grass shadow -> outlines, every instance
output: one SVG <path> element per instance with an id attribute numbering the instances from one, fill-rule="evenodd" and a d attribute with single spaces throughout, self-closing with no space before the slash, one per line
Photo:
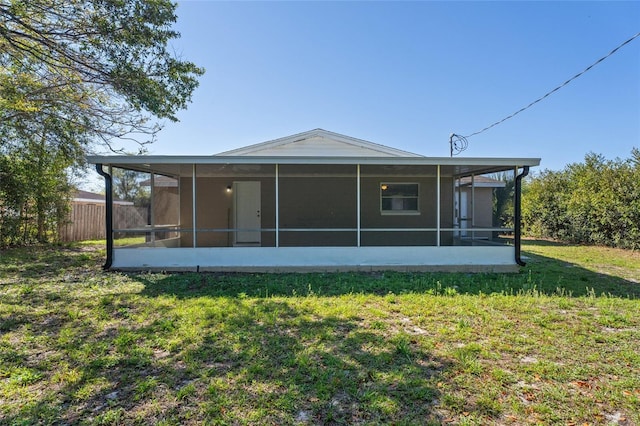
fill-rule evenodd
<path id="1" fill-rule="evenodd" d="M 29 323 L 30 332 L 42 336 L 37 344 L 46 346 L 46 353 L 35 357 L 0 345 L 0 358 L 9 381 L 22 380 L 17 388 L 45 383 L 54 384 L 48 389 L 43 389 L 11 415 L 0 414 L 0 421 L 7 424 L 116 424 L 144 422 L 231 424 L 349 424 L 358 423 L 439 424 L 442 419 L 434 409 L 439 397 L 437 383 L 451 362 L 434 357 L 416 337 L 403 333 L 391 339 L 383 333 L 364 329 L 357 315 L 318 315 L 316 310 L 282 300 L 235 298 L 195 298 L 176 306 L 172 301 L 141 297 L 133 303 L 128 295 L 106 295 L 91 304 L 91 315 L 105 322 L 101 325 L 81 316 L 68 316 L 61 299 L 54 315 L 40 316 L 27 312 L 17 315 L 16 325 Z M 58 365 L 55 372 L 47 368 L 53 358 Z"/>
<path id="2" fill-rule="evenodd" d="M 547 247 L 528 243 L 529 264 L 518 274 L 405 274 L 401 273 L 345 274 L 116 274 L 99 272 L 99 255 L 68 248 L 42 251 L 40 256 L 23 251 L 0 263 L 0 277 L 14 284 L 0 290 L 0 401 L 0 423 L 13 424 L 404 424 L 440 424 L 453 417 L 476 416 L 477 423 L 497 422 L 510 411 L 509 404 L 495 402 L 505 388 L 519 393 L 519 382 L 530 366 L 517 360 L 529 354 L 514 344 L 540 329 L 539 343 L 566 329 L 564 323 L 586 319 L 568 330 L 579 337 L 570 347 L 586 347 L 593 340 L 607 350 L 606 367 L 615 354 L 623 353 L 620 374 L 636 363 L 634 310 L 617 310 L 622 301 L 601 300 L 606 305 L 593 311 L 581 309 L 593 301 L 576 302 L 575 313 L 561 313 L 573 303 L 526 299 L 518 314 L 510 314 L 517 298 L 448 298 L 455 295 L 510 294 L 639 298 L 638 284 L 615 269 L 606 273 L 544 254 Z M 514 358 L 508 369 L 493 368 L 497 355 Z M 493 379 L 493 388 L 478 387 L 473 394 L 465 393 L 468 385 Z M 431 294 L 442 297 L 413 298 L 413 294 Z M 489 300 L 491 310 L 475 306 Z M 512 370 L 527 370 L 518 377 Z M 90 283 L 85 274 L 93 269 Z"/>
<path id="3" fill-rule="evenodd" d="M 640 298 L 640 283 L 608 273 L 596 272 L 568 262 L 534 254 L 528 254 L 528 264 L 515 274 L 482 273 L 478 274 L 450 273 L 400 273 L 396 272 L 360 273 L 263 274 L 225 273 L 128 274 L 132 278 L 145 284 L 144 293 L 150 296 L 171 295 L 180 298 L 203 297 L 253 297 L 268 298 L 273 296 L 292 297 L 313 295 L 328 296 L 339 296 L 351 294 L 373 294 L 378 295 L 416 293 L 451 296 L 457 294 L 537 294 L 573 297 L 605 295 L 611 297 Z"/>
<path id="4" fill-rule="evenodd" d="M 526 240 L 522 249 L 528 264 L 515 274 L 484 273 L 411 273 L 389 272 L 361 273 L 252 274 L 246 273 L 180 273 L 158 274 L 128 274 L 133 278 L 144 282 L 146 295 L 170 294 L 178 298 L 207 296 L 216 297 L 237 297 L 304 296 L 308 295 L 337 296 L 349 294 L 386 294 L 423 293 L 439 295 L 468 294 L 472 295 L 497 293 L 504 294 L 517 294 L 530 293 L 576 297 L 605 295 L 611 297 L 640 298 L 640 253 L 618 250 L 608 259 L 601 259 L 602 248 L 577 247 L 546 240 Z M 577 259 L 582 253 L 585 266 L 564 260 L 560 257 L 568 248 L 578 252 Z M 596 250 L 592 255 L 583 256 L 590 250 Z M 621 255 L 629 258 L 627 263 L 619 263 L 627 261 Z"/>
<path id="5" fill-rule="evenodd" d="M 92 246 L 70 245 L 39 245 L 35 246 L 21 247 L 0 250 L 0 284 L 22 283 L 26 280 L 36 280 L 42 278 L 49 278 L 62 276 L 66 273 L 79 273 L 100 270 L 100 265 L 103 261 L 101 253 L 105 250 Z"/>
<path id="6" fill-rule="evenodd" d="M 574 296 L 599 295 L 636 299 L 640 297 L 640 253 L 627 250 L 601 247 L 572 245 L 546 240 L 524 240 L 523 245 L 523 253 L 526 258 L 527 264 L 521 271 L 520 275 L 525 274 L 530 275 L 528 281 L 535 283 L 538 289 L 545 294 L 569 294 Z"/>

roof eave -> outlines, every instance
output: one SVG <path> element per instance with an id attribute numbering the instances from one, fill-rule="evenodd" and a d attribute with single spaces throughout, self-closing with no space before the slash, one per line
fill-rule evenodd
<path id="1" fill-rule="evenodd" d="M 156 155 L 134 156 L 98 156 L 94 155 L 86 157 L 89 163 L 106 165 L 115 164 L 128 165 L 175 164 L 334 164 L 409 165 L 474 166 L 509 166 L 513 167 L 536 166 L 540 165 L 540 158 L 482 157 L 331 157 L 273 156 L 170 156 Z"/>

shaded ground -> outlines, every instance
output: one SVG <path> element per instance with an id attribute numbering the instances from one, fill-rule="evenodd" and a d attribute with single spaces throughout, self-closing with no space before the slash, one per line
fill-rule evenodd
<path id="1" fill-rule="evenodd" d="M 295 275 L 207 274 L 125 274 L 101 272 L 102 254 L 91 247 L 22 249 L 0 252 L 0 424 L 314 424 L 640 424 L 640 294 L 636 280 L 640 255 L 528 241 L 525 247 L 531 262 L 518 274 L 319 274 Z"/>

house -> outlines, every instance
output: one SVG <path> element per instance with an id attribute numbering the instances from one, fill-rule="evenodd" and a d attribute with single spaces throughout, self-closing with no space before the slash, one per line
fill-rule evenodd
<path id="1" fill-rule="evenodd" d="M 108 239 L 106 268 L 121 269 L 242 271 L 435 270 L 478 271 L 515 271 L 520 263 L 519 197 L 522 179 L 531 167 L 539 165 L 540 158 L 441 158 L 427 157 L 320 129 L 310 131 L 209 156 L 89 156 L 88 160 L 104 178 L 109 196 L 111 185 L 110 169 L 118 167 L 149 175 L 152 201 L 149 227 L 115 230 L 107 209 L 107 235 L 145 235 L 144 244 L 114 248 L 113 239 Z M 514 230 L 480 222 L 463 225 L 465 221 L 455 203 L 468 181 L 481 183 L 481 175 L 512 170 L 516 183 Z M 481 239 L 463 233 L 463 227 L 472 234 L 483 232 Z M 514 233 L 514 238 L 500 238 L 506 232 Z"/>
<path id="2" fill-rule="evenodd" d="M 74 195 L 71 199 L 72 207 L 73 205 L 96 204 L 105 204 L 105 194 L 95 193 L 83 190 L 76 190 L 73 195 Z M 114 205 L 133 205 L 134 203 L 130 201 L 123 200 L 117 199 L 113 199 L 112 201 Z"/>
<path id="3" fill-rule="evenodd" d="M 481 175 L 464 177 L 456 180 L 456 185 L 454 193 L 454 216 L 456 219 L 454 226 L 460 228 L 460 232 L 458 234 L 462 241 L 467 240 L 472 242 L 479 239 L 487 239 L 492 238 L 494 232 L 486 231 L 476 231 L 477 228 L 492 228 L 500 225 L 494 222 L 498 219 L 494 217 L 493 207 L 495 196 L 494 191 L 499 188 L 505 188 L 506 184 L 504 181 L 498 180 L 491 177 Z"/>

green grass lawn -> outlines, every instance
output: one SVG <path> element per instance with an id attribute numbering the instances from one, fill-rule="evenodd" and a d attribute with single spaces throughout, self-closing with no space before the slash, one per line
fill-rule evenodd
<path id="1" fill-rule="evenodd" d="M 593 247 L 567 246 L 545 241 L 524 241 L 524 251 L 529 263 L 519 274 L 414 274 L 392 273 L 360 274 L 126 274 L 101 272 L 104 250 L 86 245 L 14 249 L 0 252 L 0 424 L 309 424 L 478 424 L 640 425 L 640 253 Z"/>

